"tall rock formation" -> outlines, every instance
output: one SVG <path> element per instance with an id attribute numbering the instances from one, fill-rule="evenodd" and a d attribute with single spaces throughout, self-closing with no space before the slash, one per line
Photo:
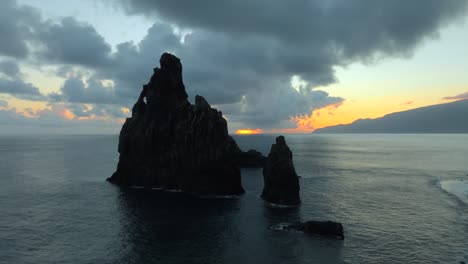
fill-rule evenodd
<path id="1" fill-rule="evenodd" d="M 276 204 L 287 205 L 296 205 L 300 204 L 299 188 L 299 180 L 293 164 L 292 153 L 287 145 L 283 136 L 278 136 L 276 139 L 276 143 L 272 145 L 269 155 L 267 156 L 263 170 L 264 184 L 264 188 L 262 194 L 262 198 L 268 202 Z"/>
<path id="2" fill-rule="evenodd" d="M 160 68 L 156 68 L 148 84 L 144 85 L 140 95 L 132 110 L 132 117 L 127 118 L 120 133 L 118 150 L 120 154 L 117 170 L 108 180 L 119 185 L 134 186 L 141 186 L 151 188 L 175 189 L 193 193 L 223 195 L 240 194 L 244 192 L 241 182 L 239 158 L 244 154 L 233 139 L 228 134 L 227 123 L 221 112 L 211 108 L 207 101 L 201 96 L 196 96 L 194 105 L 189 103 L 182 78 L 182 66 L 180 60 L 172 54 L 164 53 L 160 59 Z"/>

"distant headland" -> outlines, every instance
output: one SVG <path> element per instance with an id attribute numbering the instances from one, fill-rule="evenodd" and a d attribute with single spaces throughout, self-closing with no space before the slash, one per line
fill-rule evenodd
<path id="1" fill-rule="evenodd" d="M 360 119 L 348 125 L 340 125 L 328 127 L 316 130 L 314 133 L 468 133 L 468 99 L 444 104 L 427 106 L 406 111 L 389 114 L 377 119 Z"/>

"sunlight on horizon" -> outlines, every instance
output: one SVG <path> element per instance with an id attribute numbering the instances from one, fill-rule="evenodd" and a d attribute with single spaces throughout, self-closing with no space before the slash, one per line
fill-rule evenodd
<path id="1" fill-rule="evenodd" d="M 247 135 L 258 134 L 262 134 L 263 132 L 263 130 L 258 128 L 256 129 L 240 129 L 236 130 L 235 134 L 242 135 Z"/>

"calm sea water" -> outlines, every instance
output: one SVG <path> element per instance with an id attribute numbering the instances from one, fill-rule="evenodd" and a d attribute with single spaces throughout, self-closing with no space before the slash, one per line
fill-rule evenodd
<path id="1" fill-rule="evenodd" d="M 223 199 L 201 199 L 179 193 L 167 193 L 137 189 L 121 189 L 104 181 L 116 169 L 118 136 L 0 136 L 0 263 L 457 263 L 468 260 L 468 213 L 466 180 L 468 171 L 468 135 L 290 135 L 286 139 L 294 154 L 294 160 L 300 179 L 302 204 L 299 208 L 270 208 L 259 197 L 263 184 L 261 169 L 243 170 L 243 183 L 247 193 L 239 198 Z M 343 222 L 346 239 L 342 241 L 271 229 L 277 224 L 311 219 L 326 219 Z M 243 149 L 255 148 L 267 154 L 275 136 L 269 135 L 236 137 Z"/>

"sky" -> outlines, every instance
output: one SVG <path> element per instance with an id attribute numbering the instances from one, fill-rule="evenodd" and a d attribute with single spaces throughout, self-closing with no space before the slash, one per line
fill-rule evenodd
<path id="1" fill-rule="evenodd" d="M 172 0 L 71 0 L 66 2 L 55 0 L 2 0 L 0 7 L 0 119 L 0 133 L 17 134 L 30 133 L 117 134 L 141 90 L 143 84 L 147 83 L 163 52 L 170 52 L 182 59 L 184 84 L 192 102 L 196 94 L 204 96 L 212 106 L 222 111 L 232 133 L 307 133 L 326 126 L 350 123 L 361 118 L 377 118 L 389 113 L 468 98 L 468 0 L 392 0 L 316 0 L 278 1 L 256 0 L 243 1 L 231 0 L 204 1 Z"/>

